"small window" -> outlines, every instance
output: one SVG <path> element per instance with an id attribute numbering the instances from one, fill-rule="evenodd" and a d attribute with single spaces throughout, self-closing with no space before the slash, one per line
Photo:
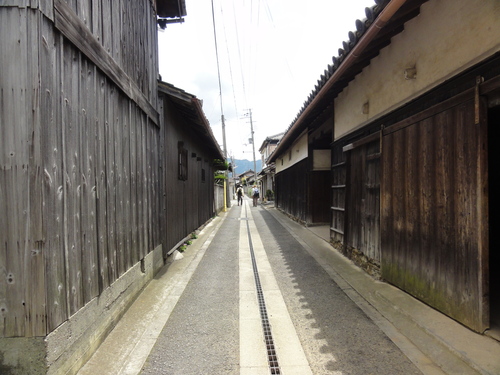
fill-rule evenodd
<path id="1" fill-rule="evenodd" d="M 178 142 L 178 179 L 183 181 L 187 180 L 188 176 L 188 153 L 184 146 L 183 142 Z"/>
<path id="2" fill-rule="evenodd" d="M 206 181 L 206 173 L 204 168 L 202 168 L 201 171 L 201 179 L 202 183 L 205 183 Z"/>

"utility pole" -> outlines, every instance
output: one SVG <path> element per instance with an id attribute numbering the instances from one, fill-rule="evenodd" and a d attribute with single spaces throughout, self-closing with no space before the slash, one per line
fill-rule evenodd
<path id="1" fill-rule="evenodd" d="M 216 56 L 218 77 L 219 90 L 221 111 L 221 119 L 223 138 L 223 149 L 224 163 L 227 163 L 227 149 L 226 145 L 225 122 L 223 109 L 222 96 L 222 91 L 220 69 L 218 52 L 217 37 L 215 23 L 215 17 L 213 0 L 211 1 L 212 9 L 212 16 L 213 26 L 214 40 Z M 228 172 L 226 169 L 224 172 L 225 177 L 224 182 L 224 204 L 223 209 L 225 213 L 230 205 L 230 200 L 228 194 Z"/>
<path id="2" fill-rule="evenodd" d="M 250 108 L 247 113 L 244 115 L 249 117 L 251 129 L 251 138 L 253 151 L 253 155 L 254 175 L 254 183 L 257 184 L 257 175 L 256 166 L 255 149 L 254 134 L 252 116 L 252 111 Z"/>
<path id="3" fill-rule="evenodd" d="M 234 155 L 231 155 L 230 158 L 231 158 L 232 172 L 232 178 L 235 179 L 237 174 L 236 175 L 236 170 L 237 166 L 234 162 Z"/>
<path id="4" fill-rule="evenodd" d="M 225 177 L 224 182 L 224 207 L 223 209 L 225 213 L 230 205 L 230 201 L 228 192 L 229 188 L 228 179 L 228 171 L 227 168 L 224 172 Z M 225 122 L 224 116 L 222 113 L 221 118 L 221 119 L 223 138 L 223 146 L 224 162 L 227 163 L 227 147 L 226 143 Z M 221 99 L 221 112 L 222 110 L 222 97 Z"/>

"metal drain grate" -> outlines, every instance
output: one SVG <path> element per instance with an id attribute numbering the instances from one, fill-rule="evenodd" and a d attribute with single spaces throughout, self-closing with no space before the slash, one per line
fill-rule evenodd
<path id="1" fill-rule="evenodd" d="M 259 275 L 251 238 L 249 224 L 247 221 L 247 228 L 251 258 L 256 288 L 263 331 L 267 352 L 268 362 L 271 375 L 278 375 L 282 374 L 279 364 L 275 348 L 270 325 L 269 323 L 265 301 L 262 289 Z"/>

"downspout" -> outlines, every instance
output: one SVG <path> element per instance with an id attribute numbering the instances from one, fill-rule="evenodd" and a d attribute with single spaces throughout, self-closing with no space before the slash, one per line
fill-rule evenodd
<path id="1" fill-rule="evenodd" d="M 294 128 L 300 124 L 305 117 L 309 114 L 322 97 L 326 95 L 328 91 L 349 67 L 351 67 L 364 50 L 394 15 L 408 0 L 392 0 L 380 13 L 369 29 L 366 31 L 334 73 L 332 75 L 311 102 L 302 113 L 296 121 L 293 127 Z M 279 143 L 282 143 L 290 137 L 290 130 Z"/>

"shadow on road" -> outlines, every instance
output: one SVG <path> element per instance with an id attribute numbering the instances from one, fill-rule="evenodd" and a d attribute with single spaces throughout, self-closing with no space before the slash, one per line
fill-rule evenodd
<path id="1" fill-rule="evenodd" d="M 276 277 L 296 329 L 314 373 L 357 374 L 420 374 L 420 372 L 396 346 L 337 285 L 327 273 L 290 233 L 265 209 L 254 213 L 254 217 Z"/>

